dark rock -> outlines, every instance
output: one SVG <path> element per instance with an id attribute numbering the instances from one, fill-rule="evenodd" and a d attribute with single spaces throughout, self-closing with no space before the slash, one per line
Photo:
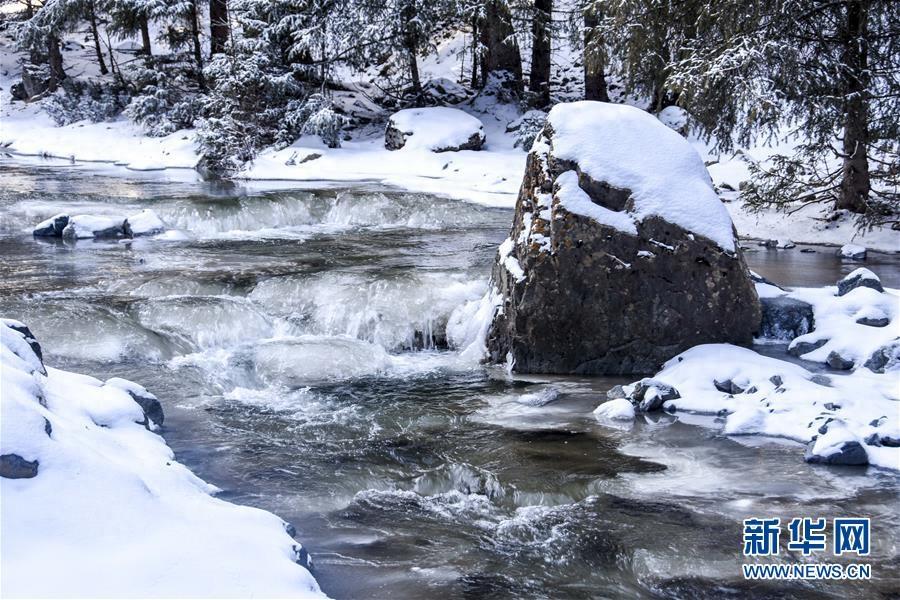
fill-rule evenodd
<path id="1" fill-rule="evenodd" d="M 882 435 L 880 433 L 879 437 L 880 445 L 888 447 L 900 447 L 900 436 Z"/>
<path id="2" fill-rule="evenodd" d="M 821 385 L 827 387 L 831 387 L 831 380 L 829 377 L 819 374 L 814 374 L 810 379 L 810 381 L 816 384 Z"/>
<path id="3" fill-rule="evenodd" d="M 856 323 L 863 325 L 880 328 L 885 327 L 890 324 L 890 320 L 886 317 L 862 317 L 858 319 L 857 318 Z"/>
<path id="4" fill-rule="evenodd" d="M 778 241 L 773 239 L 770 239 L 759 242 L 759 246 L 765 247 L 768 248 L 776 248 L 778 245 Z"/>
<path id="5" fill-rule="evenodd" d="M 864 364 L 864 367 L 874 372 L 880 373 L 900 367 L 900 337 L 886 344 L 874 351 Z"/>
<path id="6" fill-rule="evenodd" d="M 779 387 L 783 384 L 783 380 L 781 376 L 777 375 L 774 375 L 769 378 L 770 382 L 777 387 Z"/>
<path id="7" fill-rule="evenodd" d="M 33 231 L 33 235 L 37 237 L 62 237 L 63 231 L 68 224 L 69 218 L 68 214 L 59 214 L 47 220 L 38 225 Z"/>
<path id="8" fill-rule="evenodd" d="M 556 179 L 566 171 L 576 171 L 579 185 L 593 203 L 612 211 L 627 211 L 634 205 L 630 192 L 590 178 L 574 162 L 558 160 L 542 148 L 553 147 L 553 128 L 548 122 L 538 139 L 545 142 L 529 153 L 509 240 L 517 240 L 507 258 L 515 258 L 528 277 L 518 278 L 505 267 L 505 260 L 496 259 L 491 278 L 502 297 L 502 309 L 496 313 L 487 338 L 489 362 L 500 363 L 511 353 L 517 372 L 572 374 L 640 374 L 656 372 L 662 363 L 693 346 L 706 343 L 728 343 L 749 346 L 760 323 L 759 301 L 741 252 L 726 252 L 714 242 L 657 217 L 647 216 L 636 223 L 637 235 L 631 235 L 596 220 L 567 210 L 556 195 Z M 654 260 L 639 260 L 638 252 L 655 254 Z M 526 240 L 528 234 L 539 234 L 544 243 Z"/>
<path id="9" fill-rule="evenodd" d="M 829 465 L 868 465 L 868 460 L 867 453 L 861 444 L 856 441 L 852 441 L 844 442 L 838 451 L 827 456 L 818 455 L 813 453 L 813 448 L 816 442 L 812 440 L 807 447 L 805 455 L 805 460 L 810 463 L 824 464 Z"/>
<path id="10" fill-rule="evenodd" d="M 607 391 L 606 395 L 608 400 L 626 398 L 627 396 L 622 385 L 617 385 Z"/>
<path id="11" fill-rule="evenodd" d="M 880 439 L 877 433 L 872 433 L 863 440 L 866 445 L 877 446 L 881 446 Z"/>
<path id="12" fill-rule="evenodd" d="M 816 250 L 809 248 L 803 248 L 799 251 L 802 253 L 816 253 Z"/>
<path id="13" fill-rule="evenodd" d="M 714 385 L 716 389 L 720 391 L 725 393 L 734 395 L 743 393 L 746 390 L 732 381 L 729 379 L 721 382 L 714 379 Z"/>
<path id="14" fill-rule="evenodd" d="M 814 342 L 810 342 L 802 341 L 793 343 L 788 349 L 788 353 L 793 356 L 799 357 L 815 350 L 825 345 L 830 340 L 826 339 L 821 339 Z"/>
<path id="15" fill-rule="evenodd" d="M 629 398 L 634 405 L 642 412 L 649 412 L 657 410 L 661 408 L 664 402 L 680 398 L 679 392 L 672 386 L 661 381 L 648 378 L 646 378 L 634 384 L 634 388 Z"/>
<path id="16" fill-rule="evenodd" d="M 837 296 L 842 296 L 859 287 L 867 287 L 882 293 L 884 292 L 880 279 L 870 270 L 864 268 L 860 268 L 855 270 L 839 281 L 837 282 L 838 292 Z"/>
<path id="17" fill-rule="evenodd" d="M 49 90 L 51 85 L 51 79 L 49 66 L 45 64 L 25 64 L 23 67 L 21 85 L 19 95 L 24 96 L 23 100 L 29 100 L 37 97 L 43 94 Z"/>
<path id="18" fill-rule="evenodd" d="M 833 411 L 837 410 L 841 408 L 841 405 L 832 403 L 826 403 L 825 402 L 824 407 L 826 410 Z"/>
<path id="19" fill-rule="evenodd" d="M 815 319 L 812 304 L 786 296 L 766 297 L 760 299 L 762 311 L 762 317 L 758 337 L 786 340 L 791 340 L 814 330 Z"/>
<path id="20" fill-rule="evenodd" d="M 151 394 L 144 395 L 131 390 L 125 390 L 135 401 L 141 408 L 146 418 L 150 420 L 158 426 L 162 426 L 164 422 L 164 413 L 161 404 L 157 398 Z"/>
<path id="21" fill-rule="evenodd" d="M 883 416 L 873 420 L 868 424 L 873 427 L 877 427 L 881 425 L 881 424 L 887 420 L 886 416 Z"/>
<path id="22" fill-rule="evenodd" d="M 35 477 L 38 473 L 39 461 L 28 461 L 16 454 L 5 454 L 0 457 L 0 477 L 12 479 L 23 479 Z"/>
<path id="23" fill-rule="evenodd" d="M 855 365 L 854 361 L 843 357 L 837 351 L 831 351 L 826 359 L 826 364 L 833 369 L 838 370 L 851 370 Z"/>
<path id="24" fill-rule="evenodd" d="M 751 386 L 745 390 L 745 393 L 750 394 L 754 394 L 758 392 L 758 388 L 755 386 Z"/>

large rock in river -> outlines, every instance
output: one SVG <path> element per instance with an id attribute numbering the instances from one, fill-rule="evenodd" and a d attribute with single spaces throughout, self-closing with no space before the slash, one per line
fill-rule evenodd
<path id="1" fill-rule="evenodd" d="M 735 237 L 731 219 L 716 194 L 700 156 L 682 137 L 645 112 L 632 107 L 595 102 L 578 102 L 554 106 L 529 155 L 509 238 L 501 245 L 491 278 L 501 300 L 488 333 L 487 348 L 491 362 L 513 362 L 517 372 L 597 374 L 639 374 L 655 372 L 662 363 L 694 345 L 717 342 L 749 345 L 761 319 L 759 301 Z"/>

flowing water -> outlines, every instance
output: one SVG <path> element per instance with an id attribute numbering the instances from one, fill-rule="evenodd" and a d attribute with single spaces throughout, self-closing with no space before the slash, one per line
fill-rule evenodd
<path id="1" fill-rule="evenodd" d="M 609 387 L 624 380 L 603 378 L 511 377 L 501 370 L 484 368 L 450 347 L 478 330 L 471 303 L 483 296 L 496 247 L 507 234 L 512 212 L 421 195 L 362 188 L 252 193 L 240 187 L 171 181 L 159 176 L 110 177 L 93 170 L 0 162 L 0 292 L 0 314 L 26 321 L 42 343 L 48 364 L 105 378 L 119 376 L 138 381 L 160 397 L 167 415 L 163 434 L 181 462 L 222 489 L 222 498 L 271 510 L 292 523 L 313 558 L 315 576 L 334 598 L 859 597 L 887 596 L 900 588 L 898 477 L 873 469 L 815 467 L 802 462 L 800 445 L 784 441 L 718 436 L 712 418 L 680 414 L 647 417 L 619 428 L 600 425 L 590 415 Z M 741 520 L 753 516 L 867 516 L 873 518 L 873 581 L 866 584 L 748 584 L 741 579 Z M 174 230 L 163 238 L 116 242 L 46 242 L 32 238 L 29 227 L 56 212 L 129 214 L 149 206 Z M 783 284 L 823 285 L 854 268 L 821 247 L 816 253 L 761 251 L 747 254 L 751 267 Z M 895 255 L 874 255 L 868 264 L 890 286 L 900 286 L 900 262 Z"/>

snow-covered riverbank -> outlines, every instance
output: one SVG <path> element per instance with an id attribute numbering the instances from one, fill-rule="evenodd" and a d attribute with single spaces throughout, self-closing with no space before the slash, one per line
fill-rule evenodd
<path id="1" fill-rule="evenodd" d="M 307 568 L 307 554 L 288 532 L 292 528 L 276 516 L 263 510 L 232 504 L 212 497 L 216 490 L 174 459 L 172 451 L 155 431 L 163 418 L 158 403 L 143 387 L 121 379 L 101 380 L 44 366 L 40 347 L 23 324 L 5 319 L 0 325 L 2 361 L 2 555 L 3 597 L 291 597 L 325 598 Z"/>

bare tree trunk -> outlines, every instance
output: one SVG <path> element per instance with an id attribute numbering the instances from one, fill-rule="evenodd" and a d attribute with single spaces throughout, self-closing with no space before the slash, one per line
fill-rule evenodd
<path id="1" fill-rule="evenodd" d="M 189 14 L 191 35 L 193 44 L 193 50 L 194 58 L 197 68 L 197 81 L 199 86 L 203 91 L 206 87 L 205 80 L 203 74 L 203 66 L 202 48 L 200 40 L 197 5 L 195 0 L 191 0 L 189 4 Z"/>
<path id="2" fill-rule="evenodd" d="M 412 92 L 415 98 L 415 104 L 420 105 L 422 98 L 422 90 L 417 61 L 417 52 L 419 44 L 418 33 L 414 25 L 417 16 L 415 5 L 410 0 L 404 4 L 401 10 L 401 19 L 407 24 L 404 30 L 403 42 L 407 55 L 408 64 L 412 85 Z"/>
<path id="3" fill-rule="evenodd" d="M 473 17 L 472 26 L 472 33 L 473 37 L 472 44 L 472 61 L 471 84 L 474 89 L 478 85 L 477 80 L 478 74 L 479 50 L 478 25 L 478 19 Z"/>
<path id="4" fill-rule="evenodd" d="M 505 71 L 511 75 L 509 85 L 514 93 L 520 94 L 523 90 L 521 56 L 516 38 L 509 7 L 501 0 L 485 0 L 485 17 L 481 25 L 481 37 L 484 54 L 482 66 L 482 86 L 486 85 L 489 75 L 493 72 Z"/>
<path id="5" fill-rule="evenodd" d="M 34 14 L 34 10 L 32 0 L 27 0 L 25 1 L 26 9 L 26 18 L 29 20 L 33 18 Z"/>
<path id="6" fill-rule="evenodd" d="M 532 21 L 532 57 L 529 84 L 529 90 L 533 95 L 532 101 L 536 107 L 544 107 L 550 104 L 551 54 L 551 24 L 553 0 L 534 0 L 534 13 Z"/>
<path id="7" fill-rule="evenodd" d="M 89 5 L 89 13 L 88 13 L 91 32 L 94 42 L 95 50 L 100 69 L 101 75 L 106 75 L 108 71 L 104 58 L 100 43 L 96 18 L 94 3 L 92 0 Z M 111 48 L 109 52 L 113 52 Z"/>
<path id="8" fill-rule="evenodd" d="M 858 213 L 865 213 L 870 190 L 870 178 L 867 154 L 867 145 L 869 141 L 868 128 L 867 70 L 868 66 L 868 29 L 867 25 L 869 2 L 865 0 L 858 0 L 847 3 L 847 31 L 843 55 L 844 114 L 843 131 L 843 160 L 840 193 L 835 204 L 835 209 L 845 209 Z"/>
<path id="9" fill-rule="evenodd" d="M 584 54 L 583 58 L 584 68 L 584 77 L 585 99 L 605 102 L 609 102 L 608 88 L 604 71 L 605 67 L 601 45 L 602 41 L 599 29 L 599 17 L 592 7 L 584 11 Z"/>
<path id="10" fill-rule="evenodd" d="M 228 6 L 226 0 L 209 0 L 209 7 L 210 29 L 210 40 L 211 54 L 223 53 L 229 37 Z"/>
<path id="11" fill-rule="evenodd" d="M 142 42 L 142 47 L 141 54 L 148 56 L 152 56 L 151 38 L 150 37 L 148 17 L 144 16 L 139 16 L 139 24 Z"/>
<path id="12" fill-rule="evenodd" d="M 63 66 L 63 61 L 59 45 L 59 39 L 52 35 L 48 41 L 48 61 L 50 73 L 50 79 L 48 88 L 51 92 L 56 90 L 60 82 L 64 80 L 66 76 Z"/>

